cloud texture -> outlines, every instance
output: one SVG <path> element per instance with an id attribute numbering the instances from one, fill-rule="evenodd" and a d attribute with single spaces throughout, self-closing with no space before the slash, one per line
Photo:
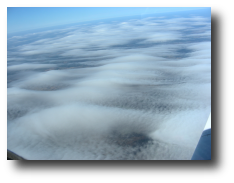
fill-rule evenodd
<path id="1" fill-rule="evenodd" d="M 202 132 L 210 112 L 211 72 L 210 18 L 195 16 L 186 17 L 150 17 L 143 19 L 130 19 L 123 21 L 98 22 L 91 24 L 74 26 L 70 28 L 49 31 L 9 38 L 8 45 L 8 149 L 27 159 L 57 159 L 61 160 L 74 159 L 99 159 L 132 160 L 143 159 L 149 160 L 162 159 L 190 159 Z"/>

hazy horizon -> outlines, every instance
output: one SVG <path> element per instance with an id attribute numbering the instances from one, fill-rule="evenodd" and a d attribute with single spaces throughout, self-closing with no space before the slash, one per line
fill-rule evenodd
<path id="1" fill-rule="evenodd" d="M 170 8 L 164 7 L 126 7 L 104 7 L 100 8 L 94 7 L 65 7 L 67 8 L 61 7 L 8 7 L 7 10 L 8 15 L 7 18 L 7 30 L 8 34 L 15 34 L 17 33 L 49 28 L 58 27 L 66 25 L 84 23 L 89 22 L 93 22 L 101 20 L 116 19 L 126 17 L 134 17 L 142 18 L 146 17 L 150 15 L 165 14 L 169 13 L 182 12 L 190 11 L 191 12 L 199 10 L 203 10 L 203 12 L 209 12 L 211 8 L 203 7 L 196 7 L 198 8 L 190 7 L 168 7 Z M 68 13 L 64 16 L 63 20 L 59 20 L 56 16 L 61 15 L 61 9 L 63 13 Z M 89 13 L 89 18 L 85 18 L 81 19 L 80 17 L 86 17 L 85 14 Z M 45 23 L 45 15 L 40 16 L 45 13 L 47 14 L 46 21 L 48 23 Z M 33 22 L 39 25 L 36 26 L 29 25 Z M 16 30 L 19 26 L 24 28 Z M 79 16 L 78 19 L 73 15 Z M 33 20 L 37 18 L 37 21 Z M 100 12 L 102 13 L 100 17 Z M 17 19 L 17 24 L 15 23 Z M 84 9 L 81 11 L 79 10 Z M 82 13 L 87 12 L 84 14 Z"/>

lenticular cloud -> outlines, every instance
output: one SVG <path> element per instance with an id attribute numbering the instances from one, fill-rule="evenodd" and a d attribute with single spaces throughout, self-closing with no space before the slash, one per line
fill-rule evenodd
<path id="1" fill-rule="evenodd" d="M 130 18 L 124 20 L 108 21 L 74 25 L 68 28 L 52 30 L 8 38 L 8 102 L 7 107 L 8 123 L 8 135 L 7 142 L 8 149 L 27 159 L 34 160 L 180 160 L 191 159 L 211 109 L 211 52 L 210 29 L 210 17 L 185 15 L 180 17 L 161 17 L 153 16 L 142 19 Z"/>

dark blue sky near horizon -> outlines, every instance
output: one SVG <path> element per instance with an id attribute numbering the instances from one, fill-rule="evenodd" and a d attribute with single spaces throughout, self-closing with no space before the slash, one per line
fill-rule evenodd
<path id="1" fill-rule="evenodd" d="M 82 9 L 84 17 L 77 24 L 77 19 L 67 18 L 60 14 L 61 20 L 53 21 L 53 16 L 47 22 L 49 26 L 42 25 L 40 21 L 47 18 L 50 12 L 35 8 L 34 14 L 39 14 L 44 11 L 43 15 L 35 19 L 33 13 L 31 18 L 25 18 L 25 23 L 35 20 L 35 25 L 27 26 L 14 24 L 19 29 L 31 30 L 8 34 L 7 61 L 7 112 L 8 118 L 7 127 L 7 148 L 12 151 L 27 159 L 50 159 L 63 160 L 67 159 L 102 160 L 190 160 L 210 114 L 211 106 L 211 23 L 210 8 L 185 9 L 178 11 L 170 11 L 164 8 L 149 9 L 139 8 L 130 8 L 131 12 L 122 12 L 123 17 L 119 16 L 118 8 L 114 8 L 112 15 L 106 15 L 105 8 L 95 8 L 92 13 L 103 12 L 95 21 L 90 14 L 92 8 Z M 68 15 L 76 16 L 72 10 Z M 27 16 L 26 11 L 18 20 L 23 19 L 23 15 Z M 9 19 L 9 26 L 14 22 Z M 56 14 L 54 9 L 50 13 Z M 69 11 L 65 7 L 64 12 Z M 53 26 L 50 21 L 55 22 Z"/>

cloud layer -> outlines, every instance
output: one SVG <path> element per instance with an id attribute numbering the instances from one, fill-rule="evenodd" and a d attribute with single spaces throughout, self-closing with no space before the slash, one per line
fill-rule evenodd
<path id="1" fill-rule="evenodd" d="M 198 16 L 188 16 L 186 17 L 150 17 L 142 19 L 130 19 L 123 21 L 116 21 L 75 26 L 70 28 L 42 32 L 8 39 L 8 149 L 27 159 L 146 159 L 190 159 L 192 155 L 210 113 L 211 65 L 210 18 Z"/>

